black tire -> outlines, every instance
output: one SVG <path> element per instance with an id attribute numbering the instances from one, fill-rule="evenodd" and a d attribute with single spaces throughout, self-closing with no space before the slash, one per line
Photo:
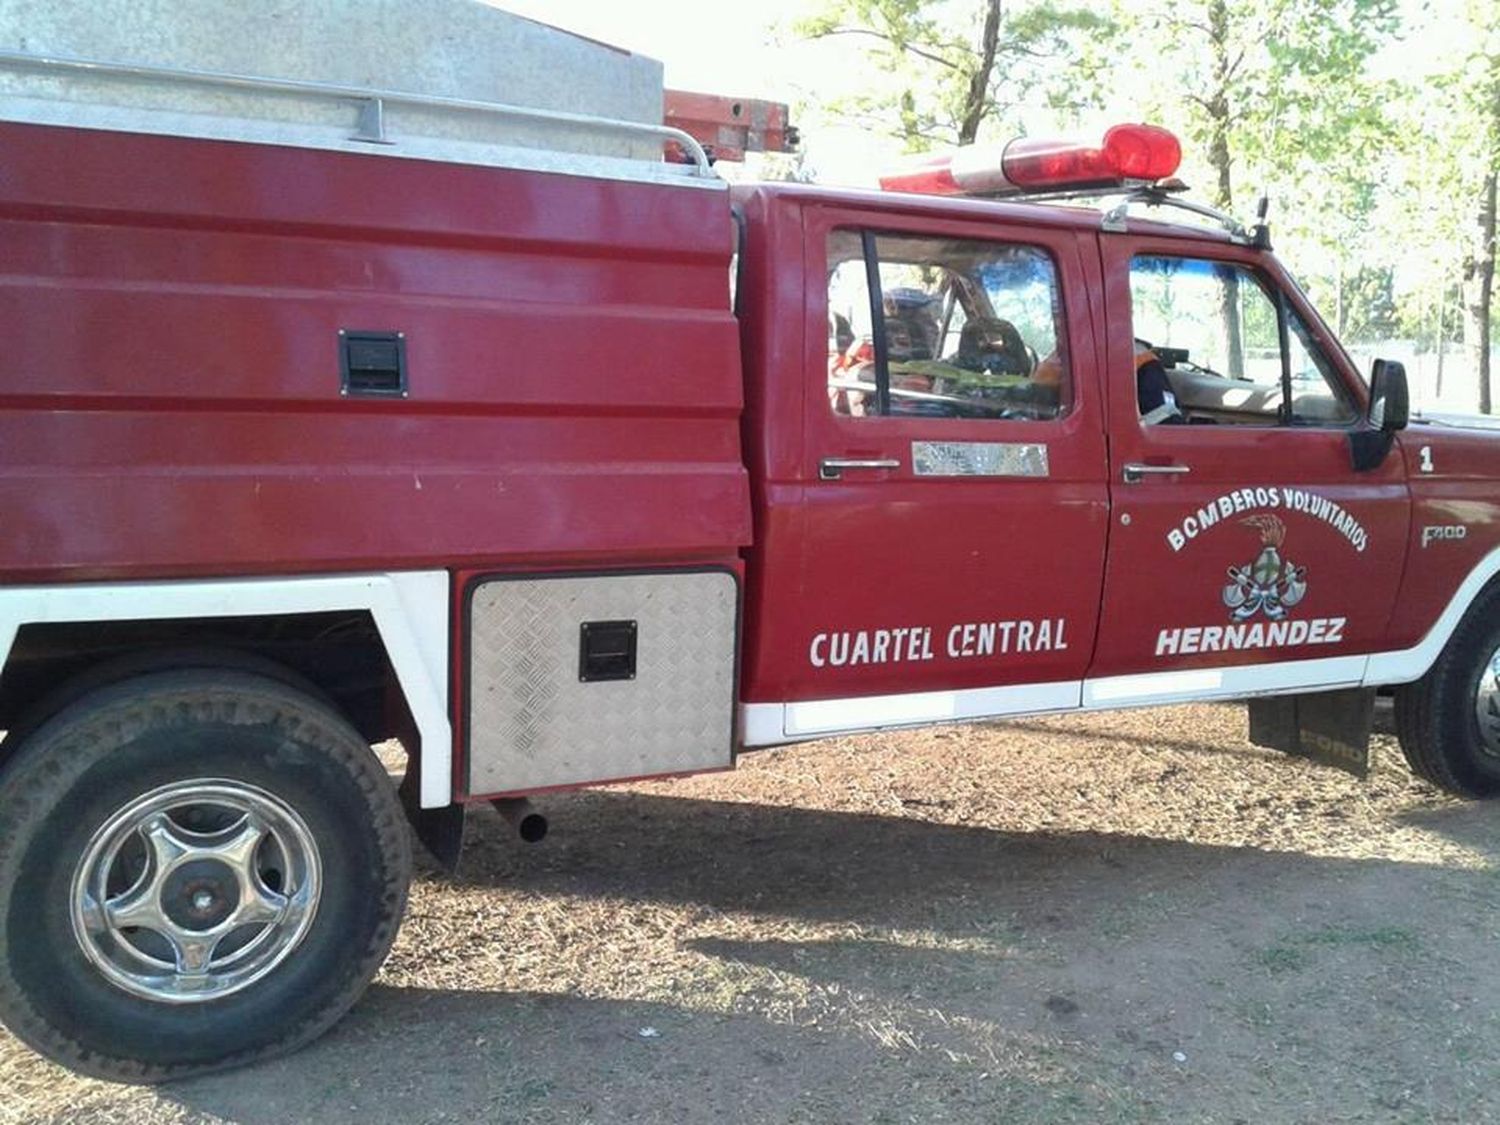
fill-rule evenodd
<path id="1" fill-rule="evenodd" d="M 214 648 L 174 648 L 139 652 L 106 660 L 72 676 L 25 708 L 7 732 L 4 743 L 0 743 L 0 769 L 13 748 L 20 746 L 35 729 L 76 701 L 112 684 L 156 672 L 197 670 L 246 672 L 284 683 L 336 710 L 336 704 L 326 692 L 291 669 L 253 653 Z"/>
<path id="2" fill-rule="evenodd" d="M 1480 594 L 1431 668 L 1422 678 L 1395 690 L 1394 715 L 1399 744 L 1410 767 L 1417 776 L 1454 795 L 1474 799 L 1500 796 L 1500 754 L 1487 747 L 1474 706 L 1481 678 L 1493 653 L 1500 648 L 1500 587 L 1492 587 Z"/>
<path id="3" fill-rule="evenodd" d="M 154 1083 L 242 1065 L 296 1049 L 332 1026 L 358 999 L 391 947 L 404 910 L 411 867 L 408 831 L 394 790 L 371 750 L 349 724 L 326 704 L 274 679 L 237 670 L 157 672 L 110 685 L 73 702 L 30 733 L 0 777 L 0 1022 L 39 1053 L 78 1072 L 117 1081 Z M 225 995 L 180 1004 L 145 998 L 110 980 L 85 953 L 85 941 L 74 932 L 74 877 L 101 827 L 144 795 L 209 780 L 270 796 L 299 818 L 322 872 L 316 906 L 297 941 L 262 976 Z"/>

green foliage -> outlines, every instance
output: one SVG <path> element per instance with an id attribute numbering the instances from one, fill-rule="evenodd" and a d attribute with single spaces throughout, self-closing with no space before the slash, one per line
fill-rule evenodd
<path id="1" fill-rule="evenodd" d="M 817 99 L 822 108 L 873 131 L 900 137 L 909 151 L 1031 132 L 1065 132 L 1086 121 L 1152 120 L 1176 130 L 1184 141 L 1183 178 L 1208 200 L 1243 215 L 1262 191 L 1271 195 L 1274 242 L 1337 332 L 1352 343 L 1403 336 L 1425 346 L 1464 339 L 1476 358 L 1477 323 L 1494 319 L 1494 302 L 1483 280 L 1493 272 L 1494 234 L 1485 221 L 1485 202 L 1500 161 L 1500 4 L 1493 0 L 1088 0 L 808 0 L 810 13 L 794 27 L 802 37 L 861 44 L 864 68 L 838 97 Z"/>
<path id="2" fill-rule="evenodd" d="M 812 40 L 848 36 L 864 41 L 868 79 L 862 92 L 825 101 L 825 109 L 901 139 L 909 152 L 1013 133 L 1021 108 L 1043 108 L 1066 114 L 1099 105 L 1104 58 L 1090 47 L 1114 31 L 1113 21 L 1092 6 L 1072 6 L 1047 0 L 1005 6 L 998 0 L 825 0 L 809 15 L 791 25 L 794 34 Z"/>
<path id="3" fill-rule="evenodd" d="M 1394 284 L 1394 271 L 1391 266 L 1359 266 L 1345 281 L 1339 305 L 1341 323 L 1336 323 L 1335 328 L 1341 338 L 1351 342 L 1388 340 L 1400 334 L 1400 320 L 1397 309 Z"/>
<path id="4" fill-rule="evenodd" d="M 1301 191 L 1298 203 L 1326 197 L 1329 186 L 1353 188 L 1340 211 L 1357 202 L 1364 154 L 1379 151 L 1389 132 L 1383 108 L 1390 97 L 1389 84 L 1366 73 L 1366 61 L 1396 25 L 1393 0 L 1150 0 L 1131 26 L 1136 52 L 1152 54 L 1172 80 L 1164 108 L 1184 126 L 1191 147 L 1212 160 L 1210 189 L 1221 206 L 1231 206 L 1249 191 L 1273 184 L 1279 194 L 1316 178 L 1319 191 Z"/>

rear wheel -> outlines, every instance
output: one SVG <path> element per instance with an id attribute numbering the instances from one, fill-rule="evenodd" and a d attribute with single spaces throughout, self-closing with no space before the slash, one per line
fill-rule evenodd
<path id="1" fill-rule="evenodd" d="M 0 1018 L 37 1051 L 73 1069 L 116 1080 L 155 1081 L 238 1065 L 295 1048 L 329 1028 L 358 998 L 390 947 L 404 907 L 411 862 L 406 827 L 393 787 L 360 736 L 326 704 L 276 680 L 235 670 L 149 674 L 85 694 L 31 732 L 0 774 Z"/>
<path id="2" fill-rule="evenodd" d="M 1500 586 L 1484 592 L 1467 614 L 1426 676 L 1397 690 L 1395 698 L 1395 726 L 1403 753 L 1415 774 L 1455 795 L 1471 798 L 1486 798 L 1500 795 Z"/>

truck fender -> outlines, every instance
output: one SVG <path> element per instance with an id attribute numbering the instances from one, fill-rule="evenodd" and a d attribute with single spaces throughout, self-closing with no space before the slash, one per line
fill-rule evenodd
<path id="1" fill-rule="evenodd" d="M 374 621 L 421 740 L 418 798 L 420 809 L 443 808 L 452 802 L 452 732 L 447 706 L 449 635 L 449 576 L 444 570 L 293 577 L 103 583 L 66 583 L 0 588 L 0 669 L 8 660 L 19 629 L 24 625 L 263 616 L 336 611 L 368 611 Z"/>
<path id="2" fill-rule="evenodd" d="M 1369 687 L 1389 686 L 1412 682 L 1422 677 L 1433 665 L 1480 594 L 1500 573 L 1500 548 L 1495 548 L 1482 558 L 1463 579 L 1438 618 L 1419 642 L 1407 649 L 1374 654 L 1368 658 L 1363 684 Z"/>

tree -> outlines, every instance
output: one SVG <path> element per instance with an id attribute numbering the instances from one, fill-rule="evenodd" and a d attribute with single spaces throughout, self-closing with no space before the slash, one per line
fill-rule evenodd
<path id="1" fill-rule="evenodd" d="M 1329 173 L 1329 165 L 1357 153 L 1384 129 L 1382 88 L 1363 74 L 1365 62 L 1395 26 L 1395 0 L 1152 0 L 1140 18 L 1145 32 L 1134 53 L 1156 56 L 1158 69 L 1174 75 L 1187 107 L 1188 133 L 1208 155 L 1217 205 L 1227 209 L 1235 204 L 1236 189 L 1251 175 L 1318 168 L 1323 184 L 1342 178 Z"/>
<path id="2" fill-rule="evenodd" d="M 836 115 L 860 121 L 903 139 L 909 151 L 976 142 L 989 126 L 1010 124 L 1011 112 L 1023 106 L 1075 109 L 1095 104 L 1104 58 L 1093 47 L 1112 22 L 1093 8 L 1063 6 L 1047 0 L 1009 4 L 996 0 L 823 0 L 816 12 L 792 25 L 794 33 L 813 40 L 849 36 L 869 41 L 870 90 L 828 104 Z"/>
<path id="3" fill-rule="evenodd" d="M 1477 208 L 1469 247 L 1462 269 L 1465 312 L 1465 340 L 1470 362 L 1477 375 L 1480 412 L 1492 413 L 1491 358 L 1492 320 L 1496 250 L 1497 177 L 1493 164 L 1488 174 L 1481 177 L 1477 193 Z"/>
<path id="4" fill-rule="evenodd" d="M 1389 186 L 1402 204 L 1382 224 L 1420 268 L 1419 296 L 1407 300 L 1407 324 L 1424 320 L 1439 349 L 1450 334 L 1463 341 L 1466 374 L 1472 378 L 1480 411 L 1494 410 L 1490 348 L 1493 340 L 1496 239 L 1496 171 L 1500 164 L 1500 13 L 1489 0 L 1464 0 L 1431 14 L 1415 35 L 1449 45 L 1410 84 L 1399 106 L 1402 116 L 1400 173 Z"/>
<path id="5" fill-rule="evenodd" d="M 1465 124 L 1470 143 L 1468 158 L 1460 174 L 1462 206 L 1469 208 L 1469 228 L 1461 270 L 1465 316 L 1464 329 L 1466 351 L 1478 379 L 1480 411 L 1487 414 L 1492 411 L 1491 350 L 1497 243 L 1497 171 L 1500 167 L 1500 18 L 1489 4 L 1471 1 L 1467 15 L 1477 46 L 1454 85 L 1458 94 L 1457 119 Z"/>

